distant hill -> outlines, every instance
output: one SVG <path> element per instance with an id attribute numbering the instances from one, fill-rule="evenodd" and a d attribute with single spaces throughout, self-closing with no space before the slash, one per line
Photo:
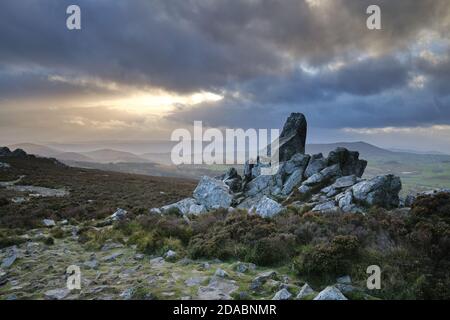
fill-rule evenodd
<path id="1" fill-rule="evenodd" d="M 61 161 L 78 161 L 89 162 L 93 162 L 96 161 L 92 158 L 87 156 L 80 153 L 72 152 L 65 152 L 58 154 L 54 157 Z"/>
<path id="2" fill-rule="evenodd" d="M 361 157 L 388 156 L 393 156 L 394 152 L 381 148 L 365 142 L 337 142 L 339 143 L 321 144 L 306 144 L 306 153 L 310 154 L 314 154 L 321 153 L 325 156 L 330 152 L 339 147 L 343 147 L 349 150 L 354 151 L 358 151 Z"/>
<path id="3" fill-rule="evenodd" d="M 61 153 L 61 151 L 56 149 L 41 145 L 30 143 L 22 143 L 18 144 L 8 145 L 7 147 L 12 150 L 18 149 L 22 149 L 23 150 L 29 154 L 32 154 L 44 157 L 54 157 L 59 154 Z"/>
<path id="4" fill-rule="evenodd" d="M 95 150 L 97 151 L 85 152 L 81 154 L 88 157 L 94 160 L 95 162 L 106 163 L 112 162 L 113 163 L 123 162 L 138 163 L 145 163 L 150 161 L 136 155 L 132 153 L 108 149 Z"/>

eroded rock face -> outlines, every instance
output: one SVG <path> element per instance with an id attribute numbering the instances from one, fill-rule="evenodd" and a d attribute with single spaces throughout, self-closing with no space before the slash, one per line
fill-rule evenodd
<path id="1" fill-rule="evenodd" d="M 338 164 L 341 170 L 343 176 L 356 175 L 354 176 L 360 177 L 362 176 L 367 165 L 367 161 L 359 159 L 359 152 L 355 151 L 350 151 L 344 148 L 338 148 L 331 152 L 328 157 L 328 166 Z"/>
<path id="2" fill-rule="evenodd" d="M 394 208 L 399 206 L 399 193 L 401 189 L 401 179 L 389 173 L 388 175 L 378 176 L 369 180 L 360 182 L 353 186 L 352 189 L 354 199 L 361 202 L 366 205 L 371 206 L 378 206 L 389 209 Z"/>
<path id="3" fill-rule="evenodd" d="M 301 113 L 292 113 L 288 118 L 284 126 L 279 138 L 279 161 L 282 162 L 290 160 L 295 153 L 305 153 L 305 147 L 307 131 L 307 122 L 305 116 Z"/>
<path id="4" fill-rule="evenodd" d="M 193 194 L 195 199 L 198 203 L 202 205 L 208 210 L 222 208 L 230 208 L 233 198 L 232 194 L 229 187 L 222 181 L 212 178 L 203 175 Z"/>
<path id="5" fill-rule="evenodd" d="M 266 196 L 265 196 L 255 204 L 249 211 L 257 214 L 265 218 L 269 218 L 274 216 L 281 212 L 284 209 L 282 205 Z"/>

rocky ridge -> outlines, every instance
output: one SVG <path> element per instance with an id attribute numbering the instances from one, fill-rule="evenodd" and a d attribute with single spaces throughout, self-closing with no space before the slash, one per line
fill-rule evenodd
<path id="1" fill-rule="evenodd" d="M 223 208 L 231 210 L 235 208 L 244 209 L 264 217 L 271 217 L 281 212 L 290 205 L 322 213 L 334 212 L 351 213 L 365 213 L 372 205 L 388 209 L 398 208 L 401 204 L 399 195 L 402 185 L 399 177 L 389 174 L 374 177 L 370 179 L 362 179 L 368 161 L 360 159 L 358 151 L 351 151 L 344 148 L 337 148 L 326 157 L 321 154 L 309 155 L 305 154 L 307 124 L 305 116 L 300 113 L 293 113 L 288 118 L 283 128 L 279 141 L 279 160 L 277 173 L 273 175 L 263 175 L 260 169 L 269 167 L 271 163 L 265 162 L 258 158 L 256 163 L 246 162 L 242 177 L 235 168 L 230 168 L 226 173 L 214 178 L 203 176 L 193 193 L 193 197 L 159 208 L 150 209 L 152 213 L 163 213 L 176 209 L 184 215 L 197 215 L 216 209 Z M 272 146 L 268 146 L 269 152 Z"/>

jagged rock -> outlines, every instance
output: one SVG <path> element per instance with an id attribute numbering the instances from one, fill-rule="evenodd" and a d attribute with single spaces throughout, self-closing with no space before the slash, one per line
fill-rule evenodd
<path id="1" fill-rule="evenodd" d="M 281 212 L 284 209 L 282 205 L 266 196 L 263 196 L 260 201 L 258 201 L 255 205 L 251 207 L 250 212 L 253 212 L 260 216 L 264 218 L 269 218 L 274 216 Z"/>
<path id="2" fill-rule="evenodd" d="M 203 175 L 199 183 L 194 191 L 194 197 L 198 203 L 204 206 L 208 210 L 220 208 L 226 208 L 230 207 L 233 199 L 233 196 L 228 186 L 222 181 L 217 180 Z"/>
<path id="3" fill-rule="evenodd" d="M 18 247 L 14 246 L 9 249 L 8 250 L 7 255 L 2 261 L 1 268 L 4 269 L 10 268 L 18 258 L 17 248 Z"/>
<path id="4" fill-rule="evenodd" d="M 327 166 L 327 161 L 328 160 L 323 157 L 322 153 L 312 155 L 309 162 L 304 174 L 305 177 L 308 178 L 318 173 L 322 170 Z"/>
<path id="5" fill-rule="evenodd" d="M 305 283 L 296 297 L 296 299 L 302 299 L 307 296 L 315 292 L 314 291 L 314 290 L 310 287 L 308 283 Z"/>
<path id="6" fill-rule="evenodd" d="M 342 175 L 339 165 L 335 164 L 335 165 L 330 166 L 323 169 L 320 172 L 313 175 L 302 183 L 302 185 L 309 186 L 314 186 L 323 184 L 331 182 L 336 178 Z"/>
<path id="7" fill-rule="evenodd" d="M 349 175 L 351 176 L 346 176 L 338 178 L 333 184 L 321 190 L 322 193 L 326 194 L 327 197 L 331 197 L 335 196 L 339 193 L 344 189 L 348 188 L 361 181 L 362 180 L 358 178 L 354 175 Z"/>
<path id="8" fill-rule="evenodd" d="M 273 176 L 267 175 L 260 175 L 251 181 L 246 185 L 245 196 L 250 197 L 254 196 L 258 194 L 270 194 L 271 189 L 274 185 L 274 181 Z"/>
<path id="9" fill-rule="evenodd" d="M 272 299 L 273 300 L 289 300 L 292 296 L 292 295 L 288 290 L 284 288 L 277 292 Z"/>
<path id="10" fill-rule="evenodd" d="M 9 148 L 5 147 L 1 147 L 0 150 L 0 157 L 6 157 L 11 155 L 11 152 Z"/>
<path id="11" fill-rule="evenodd" d="M 353 203 L 353 195 L 351 190 L 347 190 L 346 192 L 339 194 L 335 197 L 336 202 L 337 202 L 339 207 L 343 212 L 350 213 L 361 213 L 362 211 L 363 210 Z"/>
<path id="12" fill-rule="evenodd" d="M 337 148 L 333 151 L 331 151 L 327 159 L 328 161 L 328 166 L 338 164 L 343 176 L 355 175 L 358 177 L 362 176 L 367 165 L 367 161 L 359 159 L 359 152 L 355 151 L 350 151 L 345 148 Z"/>
<path id="13" fill-rule="evenodd" d="M 207 211 L 204 205 L 202 205 L 198 204 L 196 200 L 192 198 L 186 198 L 175 203 L 161 207 L 160 210 L 163 213 L 168 212 L 174 209 L 178 210 L 181 214 L 186 215 L 192 214 L 195 215 L 201 214 L 206 212 Z"/>
<path id="14" fill-rule="evenodd" d="M 312 210 L 313 212 L 328 213 L 338 212 L 339 210 L 339 209 L 336 205 L 335 201 L 333 200 L 332 200 L 316 205 Z"/>
<path id="15" fill-rule="evenodd" d="M 209 277 L 204 276 L 202 277 L 192 277 L 185 280 L 184 284 L 188 287 L 198 286 L 199 285 L 206 281 L 206 279 Z"/>
<path id="16" fill-rule="evenodd" d="M 333 286 L 329 286 L 319 293 L 313 300 L 348 300 L 337 288 Z"/>
<path id="17" fill-rule="evenodd" d="M 276 271 L 267 271 L 257 275 L 252 281 L 250 285 L 250 289 L 253 290 L 258 290 L 266 281 L 270 279 L 274 279 L 277 275 Z"/>
<path id="18" fill-rule="evenodd" d="M 52 227 L 56 226 L 56 224 L 54 220 L 50 219 L 43 219 L 42 222 L 44 226 L 48 227 Z"/>
<path id="19" fill-rule="evenodd" d="M 55 300 L 61 300 L 65 298 L 70 294 L 70 290 L 66 289 L 67 288 L 64 288 L 60 289 L 55 289 L 47 291 L 44 294 L 46 299 Z"/>
<path id="20" fill-rule="evenodd" d="M 236 266 L 236 271 L 240 273 L 244 273 L 248 271 L 249 270 L 254 270 L 256 269 L 256 265 L 252 263 L 248 263 L 238 262 Z"/>
<path id="21" fill-rule="evenodd" d="M 126 216 L 128 212 L 126 210 L 118 208 L 117 211 L 112 214 L 109 218 L 109 219 L 113 221 L 117 221 L 125 219 Z"/>
<path id="22" fill-rule="evenodd" d="M 229 277 L 228 273 L 222 269 L 221 268 L 217 268 L 214 274 L 214 275 L 218 277 L 225 278 Z"/>
<path id="23" fill-rule="evenodd" d="M 279 138 L 279 161 L 282 162 L 290 160 L 293 155 L 297 153 L 305 154 L 305 146 L 307 131 L 307 123 L 306 119 L 304 115 L 300 113 L 291 113 L 287 120 L 285 124 Z"/>
<path id="24" fill-rule="evenodd" d="M 310 156 L 308 155 L 297 154 L 292 157 L 292 159 L 288 161 L 283 165 L 282 169 L 284 174 L 290 175 L 284 183 L 281 193 L 284 195 L 289 195 L 293 191 L 296 186 L 300 185 L 303 179 L 304 172 L 308 163 Z"/>
<path id="25" fill-rule="evenodd" d="M 343 275 L 345 276 L 338 277 L 336 280 L 337 283 L 340 284 L 350 285 L 352 283 L 351 278 L 349 275 Z"/>
<path id="26" fill-rule="evenodd" d="M 213 276 L 209 282 L 208 286 L 203 286 L 199 287 L 197 294 L 198 299 L 203 300 L 230 300 L 231 298 L 230 294 L 237 290 L 239 287 L 237 286 L 235 281 Z"/>
<path id="27" fill-rule="evenodd" d="M 231 191 L 236 193 L 241 191 L 242 183 L 242 179 L 240 175 L 237 172 L 235 168 L 230 168 L 225 174 L 222 180 L 229 187 Z"/>
<path id="28" fill-rule="evenodd" d="M 164 254 L 164 258 L 169 261 L 169 260 L 173 260 L 176 259 L 177 255 L 177 253 L 175 251 L 169 250 Z"/>
<path id="29" fill-rule="evenodd" d="M 378 176 L 366 181 L 363 181 L 358 183 L 352 187 L 353 197 L 358 201 L 370 206 L 378 206 L 389 209 L 391 208 L 398 207 L 400 201 L 399 198 L 399 193 L 401 189 L 401 183 L 400 178 L 390 174 L 382 176 Z"/>

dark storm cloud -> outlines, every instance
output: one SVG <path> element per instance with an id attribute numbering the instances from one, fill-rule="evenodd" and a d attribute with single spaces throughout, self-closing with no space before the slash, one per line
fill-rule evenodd
<path id="1" fill-rule="evenodd" d="M 313 7 L 307 1 L 297 0 L 206 1 L 202 0 L 134 0 L 128 1 L 2 0 L 0 14 L 0 98 L 69 94 L 108 93 L 105 88 L 48 80 L 55 75 L 67 75 L 77 78 L 96 78 L 136 87 L 159 87 L 179 93 L 187 92 L 210 91 L 223 94 L 225 98 L 219 103 L 181 109 L 167 117 L 173 121 L 203 120 L 218 126 L 275 126 L 273 119 L 282 119 L 291 111 L 304 111 L 315 125 L 325 127 L 406 125 L 425 123 L 450 123 L 449 104 L 449 84 L 450 65 L 447 59 L 436 64 L 410 56 L 422 30 L 431 30 L 448 41 L 450 21 L 449 0 L 396 0 L 372 1 L 322 0 L 323 6 Z M 74 2 L 82 7 L 82 31 L 68 31 L 65 27 L 65 8 Z M 382 9 L 383 31 L 367 31 L 365 10 L 369 4 L 379 4 Z M 423 74 L 428 80 L 420 90 L 411 88 L 409 83 L 416 74 Z M 343 60 L 343 66 L 330 70 L 329 65 Z M 10 69 L 23 71 L 11 74 Z"/>

